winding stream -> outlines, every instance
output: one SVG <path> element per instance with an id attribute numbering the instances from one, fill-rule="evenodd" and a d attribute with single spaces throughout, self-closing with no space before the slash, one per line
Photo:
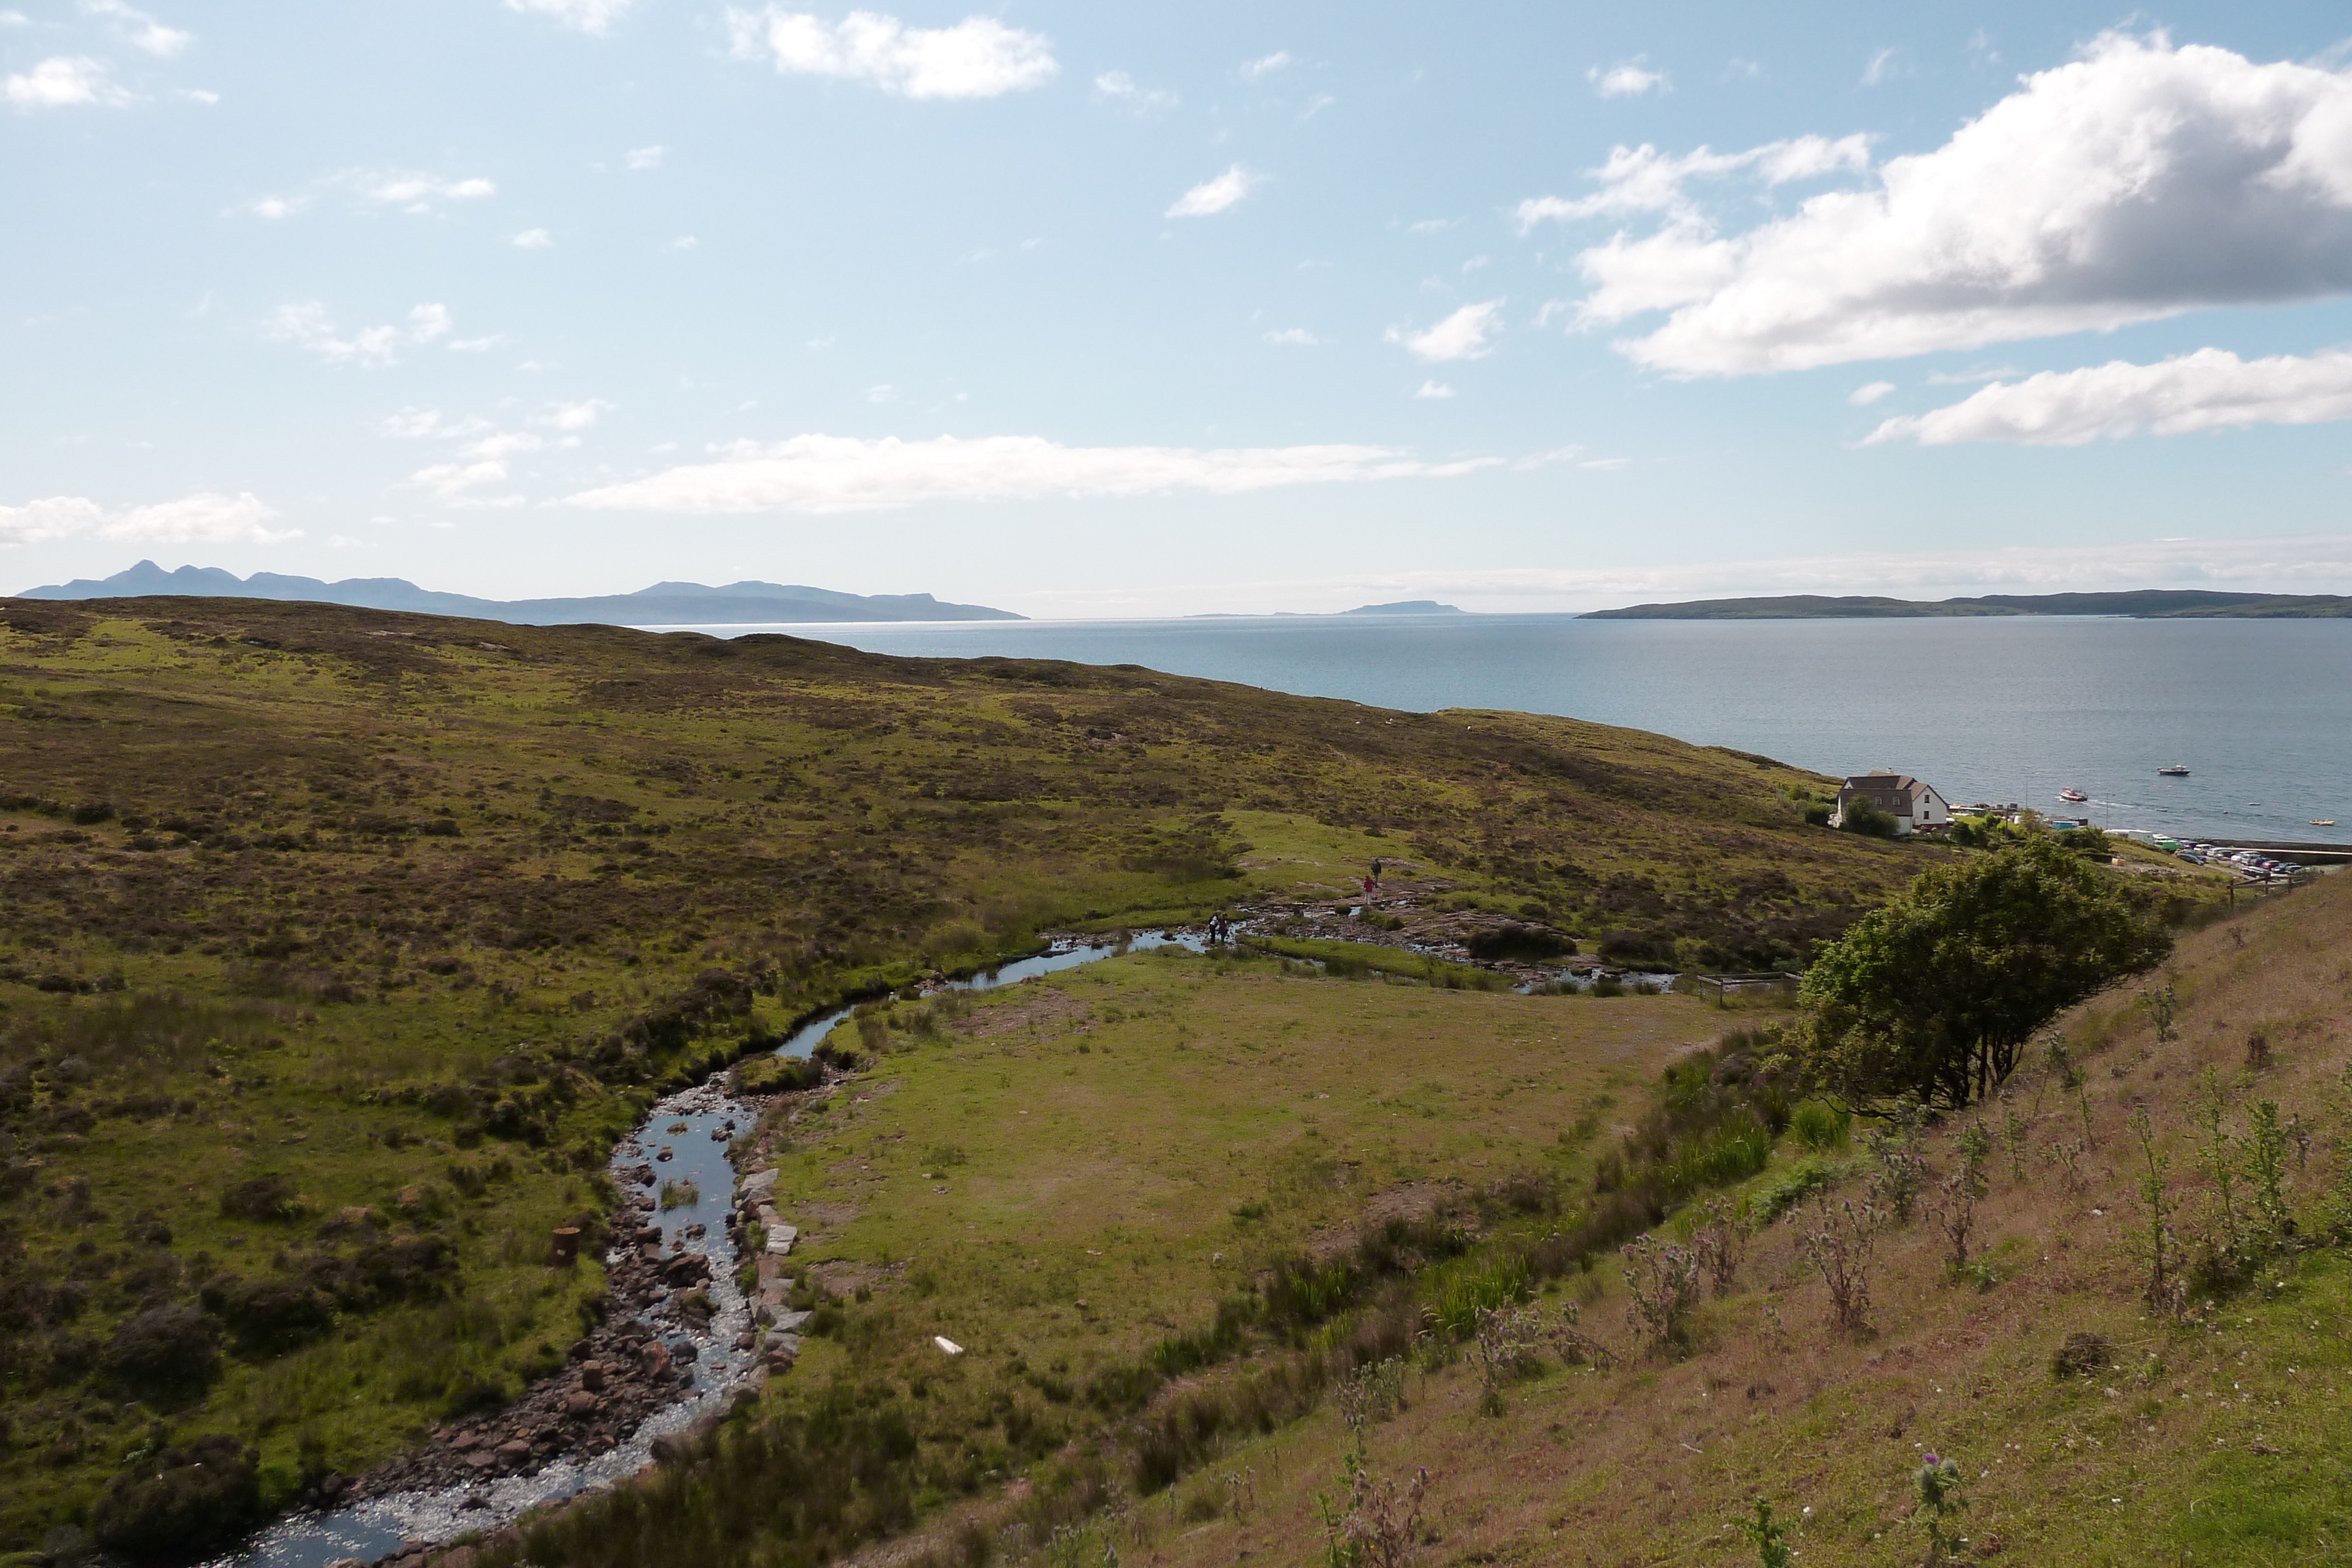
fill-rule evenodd
<path id="1" fill-rule="evenodd" d="M 306 1511 L 279 1518 L 235 1552 L 215 1559 L 206 1568 L 320 1568 L 345 1560 L 373 1561 L 410 1546 L 439 1544 L 510 1522 L 532 1507 L 605 1486 L 634 1474 L 649 1463 L 654 1438 L 685 1429 L 707 1412 L 721 1409 L 753 1359 L 732 1346 L 751 1322 L 747 1302 L 733 1280 L 738 1260 L 724 1222 L 733 1201 L 736 1175 L 727 1158 L 727 1130 L 751 1125 L 755 1113 L 725 1093 L 723 1072 L 659 1101 L 607 1163 L 617 1187 L 625 1194 L 643 1190 L 622 1173 L 668 1148 L 672 1158 L 655 1166 L 665 1179 L 696 1184 L 698 1200 L 667 1211 L 621 1209 L 661 1228 L 665 1249 L 674 1241 L 710 1257 L 710 1276 L 704 1288 L 719 1309 L 701 1331 L 691 1331 L 664 1306 L 639 1316 L 675 1352 L 692 1346 L 692 1383 L 677 1400 L 647 1416 L 629 1438 L 603 1456 L 566 1455 L 527 1475 L 504 1476 L 436 1490 L 389 1493 L 325 1511 Z M 939 983 L 925 990 L 989 991 L 1127 952 L 1175 945 L 1201 951 L 1197 938 L 1150 932 L 1135 934 L 1125 946 L 1058 943 L 1047 952 L 968 977 Z M 777 1054 L 805 1058 L 856 1009 L 853 1003 L 821 1015 L 793 1032 Z M 698 1238 L 682 1235 L 698 1223 L 705 1228 Z"/>

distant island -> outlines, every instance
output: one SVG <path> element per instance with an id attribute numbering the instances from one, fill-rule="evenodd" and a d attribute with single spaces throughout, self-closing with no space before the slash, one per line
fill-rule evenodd
<path id="1" fill-rule="evenodd" d="M 1360 606 L 1339 613 L 1349 615 L 1382 615 L 1465 614 L 1459 608 L 1432 601 L 1422 600 Z"/>
<path id="2" fill-rule="evenodd" d="M 867 622 L 1016 621 L 1027 618 L 992 608 L 939 601 L 928 593 L 865 596 L 811 587 L 746 580 L 721 586 L 667 580 L 629 594 L 503 601 L 426 590 L 398 578 L 348 579 L 331 583 L 306 577 L 257 572 L 244 580 L 222 569 L 185 566 L 167 572 L 149 559 L 110 577 L 29 589 L 16 597 L 51 601 L 163 596 L 223 597 L 331 603 L 351 607 L 470 617 L 523 625 L 592 623 L 641 626 Z"/>
<path id="3" fill-rule="evenodd" d="M 2076 592 L 2039 595 L 1989 595 L 1924 601 L 1872 596 L 1787 595 L 1652 603 L 1587 613 L 1591 619 L 1698 620 L 1836 619 L 2015 616 L 2112 616 L 2143 618 L 2352 618 L 2352 597 L 2174 590 L 2144 590 L 2115 592 Z"/>

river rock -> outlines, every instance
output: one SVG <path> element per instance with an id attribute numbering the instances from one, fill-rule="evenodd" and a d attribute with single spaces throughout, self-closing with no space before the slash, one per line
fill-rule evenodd
<path id="1" fill-rule="evenodd" d="M 743 1179 L 740 1185 L 740 1192 L 748 1198 L 755 1195 L 762 1195 L 772 1190 L 780 1176 L 778 1168 L 772 1167 L 756 1173 Z"/>
<path id="2" fill-rule="evenodd" d="M 777 1316 L 774 1326 L 779 1330 L 788 1332 L 796 1331 L 814 1315 L 813 1312 L 804 1310 L 782 1312 Z"/>
<path id="3" fill-rule="evenodd" d="M 531 1444 L 518 1437 L 499 1444 L 496 1451 L 498 1458 L 511 1464 L 520 1464 L 530 1459 Z"/>
<path id="4" fill-rule="evenodd" d="M 567 1414 L 573 1418 L 583 1418 L 593 1414 L 600 1404 L 596 1395 L 583 1389 L 568 1396 L 565 1404 Z"/>
<path id="5" fill-rule="evenodd" d="M 595 1361 L 590 1361 L 583 1364 L 581 1370 L 581 1387 L 592 1394 L 601 1392 L 606 1387 L 606 1373 L 603 1363 Z"/>
<path id="6" fill-rule="evenodd" d="M 706 1280 L 710 1276 L 710 1266 L 708 1255 L 697 1252 L 686 1252 L 676 1255 L 663 1265 L 663 1276 L 672 1286 L 685 1286 Z"/>

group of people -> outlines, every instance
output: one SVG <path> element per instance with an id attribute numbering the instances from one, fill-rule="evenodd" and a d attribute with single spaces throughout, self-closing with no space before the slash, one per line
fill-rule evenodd
<path id="1" fill-rule="evenodd" d="M 1207 924 L 1207 939 L 1211 945 L 1224 945 L 1232 942 L 1234 926 L 1230 917 L 1221 912 L 1211 915 Z"/>

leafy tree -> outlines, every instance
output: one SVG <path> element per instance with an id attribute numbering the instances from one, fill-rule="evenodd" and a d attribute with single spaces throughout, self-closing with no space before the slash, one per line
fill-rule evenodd
<path id="1" fill-rule="evenodd" d="M 1928 870 L 1886 906 L 1865 916 L 1822 953 L 1808 973 L 1800 995 L 1809 1015 L 1799 1043 L 1811 1076 L 1850 1103 L 1874 1106 L 1912 1094 L 1930 1105 L 1957 1110 L 1994 1092 L 2014 1070 L 2029 1037 L 2055 1015 L 2117 977 L 2155 965 L 2170 951 L 2169 935 L 2137 914 L 2122 890 L 2046 837 L 2037 836 L 1988 856 Z"/>
<path id="2" fill-rule="evenodd" d="M 1857 793 L 1840 810 L 1838 826 L 1844 831 L 1873 837 L 1893 837 L 1897 826 L 1895 817 L 1879 806 L 1872 797 Z"/>

